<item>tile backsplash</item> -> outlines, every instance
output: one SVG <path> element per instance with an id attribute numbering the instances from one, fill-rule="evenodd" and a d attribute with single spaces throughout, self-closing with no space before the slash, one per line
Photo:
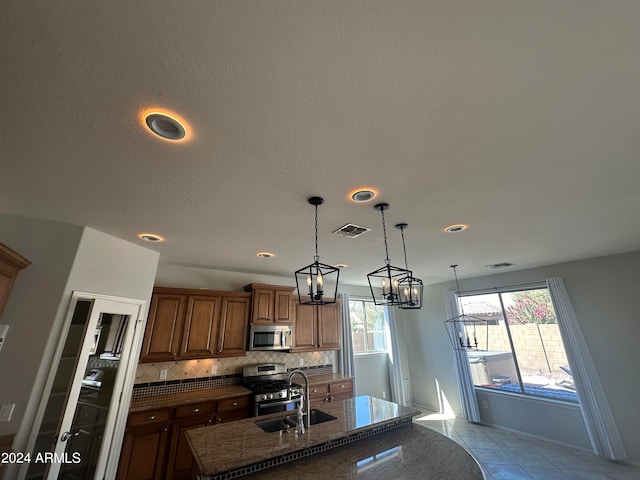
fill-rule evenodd
<path id="1" fill-rule="evenodd" d="M 135 384 L 144 384 L 161 381 L 160 376 L 162 370 L 167 370 L 166 381 L 181 380 L 216 376 L 241 375 L 243 366 L 251 364 L 264 363 L 284 363 L 288 369 L 302 366 L 307 367 L 325 365 L 338 365 L 337 351 L 323 351 L 317 352 L 295 353 L 260 351 L 247 352 L 247 356 L 239 357 L 189 360 L 151 363 L 142 363 L 137 366 Z M 217 366 L 216 372 L 212 374 L 212 366 Z"/>

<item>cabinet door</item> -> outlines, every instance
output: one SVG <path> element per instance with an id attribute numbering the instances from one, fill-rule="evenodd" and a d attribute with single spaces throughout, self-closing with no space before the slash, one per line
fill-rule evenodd
<path id="1" fill-rule="evenodd" d="M 168 426 L 163 423 L 144 427 L 128 428 L 125 432 L 118 471 L 116 480 L 164 480 L 164 463 L 166 452 L 168 433 Z"/>
<path id="2" fill-rule="evenodd" d="M 185 432 L 191 429 L 212 424 L 214 421 L 214 416 L 201 416 L 199 417 L 176 421 L 173 425 L 171 439 L 169 443 L 169 454 L 166 472 L 166 480 L 187 480 L 191 478 L 191 473 L 193 461 L 193 455 L 188 443 Z"/>
<path id="3" fill-rule="evenodd" d="M 216 356 L 237 356 L 246 355 L 248 332 L 248 323 L 250 298 L 241 298 L 227 297 L 222 299 L 222 309 Z"/>
<path id="4" fill-rule="evenodd" d="M 180 348 L 180 337 L 182 330 L 184 318 L 184 310 L 186 299 L 185 295 L 173 294 L 154 294 L 152 298 L 139 362 L 167 361 L 174 360 L 178 355 Z"/>
<path id="5" fill-rule="evenodd" d="M 292 324 L 292 293 L 288 291 L 276 290 L 274 294 L 274 314 L 273 321 L 277 324 Z"/>
<path id="6" fill-rule="evenodd" d="M 269 324 L 273 323 L 273 312 L 275 297 L 275 291 L 272 289 L 255 289 L 253 292 L 252 317 L 252 324 Z"/>
<path id="7" fill-rule="evenodd" d="M 318 330 L 318 338 L 319 336 L 318 348 L 325 350 L 339 350 L 341 347 L 341 328 L 340 303 L 334 303 L 321 306 L 319 309 Z"/>
<path id="8" fill-rule="evenodd" d="M 293 333 L 294 342 L 293 343 L 293 350 L 298 351 L 308 351 L 315 350 L 318 344 L 317 333 L 317 307 L 314 305 L 306 305 L 295 303 L 295 315 Z"/>
<path id="9" fill-rule="evenodd" d="M 182 337 L 182 348 L 180 354 L 180 358 L 205 358 L 214 356 L 216 346 L 216 341 L 220 324 L 221 297 L 207 296 L 189 296 Z"/>

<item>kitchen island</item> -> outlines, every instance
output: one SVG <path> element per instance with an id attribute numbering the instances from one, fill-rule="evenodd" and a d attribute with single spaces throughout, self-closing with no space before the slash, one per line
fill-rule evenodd
<path id="1" fill-rule="evenodd" d="M 420 413 L 418 410 L 368 396 L 362 396 L 340 402 L 321 405 L 320 410 L 337 418 L 310 427 L 304 434 L 296 434 L 294 429 L 283 432 L 264 432 L 255 422 L 284 415 L 276 414 L 190 430 L 186 434 L 194 455 L 194 478 L 215 480 L 230 479 L 246 475 L 251 479 L 265 479 L 277 475 L 296 475 L 300 478 L 373 478 L 386 472 L 382 478 L 402 475 L 406 478 L 417 478 L 481 480 L 483 476 L 475 460 L 461 447 L 449 439 L 424 427 L 413 424 L 412 418 Z"/>

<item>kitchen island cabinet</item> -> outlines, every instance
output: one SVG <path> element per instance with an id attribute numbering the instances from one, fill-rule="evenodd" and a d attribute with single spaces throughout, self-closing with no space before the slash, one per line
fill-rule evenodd
<path id="1" fill-rule="evenodd" d="M 280 417 L 282 413 L 239 421 L 232 425 L 218 425 L 190 430 L 187 435 L 195 460 L 192 478 L 211 480 L 247 475 L 246 479 L 289 478 L 319 479 L 334 478 L 378 478 L 431 478 L 441 480 L 482 480 L 483 476 L 477 463 L 463 448 L 448 438 L 424 427 L 412 424 L 412 417 L 419 414 L 418 410 L 367 396 L 363 396 L 322 406 L 322 411 L 337 418 L 310 427 L 304 434 L 265 432 L 256 425 L 255 421 Z"/>
<path id="2" fill-rule="evenodd" d="M 246 355 L 250 301 L 251 297 L 249 293 L 166 288 L 156 287 L 153 292 L 140 359 L 141 363 L 205 358 L 238 356 Z"/>

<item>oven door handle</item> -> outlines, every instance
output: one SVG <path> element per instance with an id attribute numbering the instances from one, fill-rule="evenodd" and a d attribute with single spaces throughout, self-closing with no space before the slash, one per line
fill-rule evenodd
<path id="1" fill-rule="evenodd" d="M 300 397 L 296 397 L 289 400 L 285 400 L 277 402 L 268 402 L 258 403 L 257 406 L 258 411 L 262 408 L 270 408 L 279 406 L 284 405 L 296 403 L 300 404 L 301 399 Z"/>

